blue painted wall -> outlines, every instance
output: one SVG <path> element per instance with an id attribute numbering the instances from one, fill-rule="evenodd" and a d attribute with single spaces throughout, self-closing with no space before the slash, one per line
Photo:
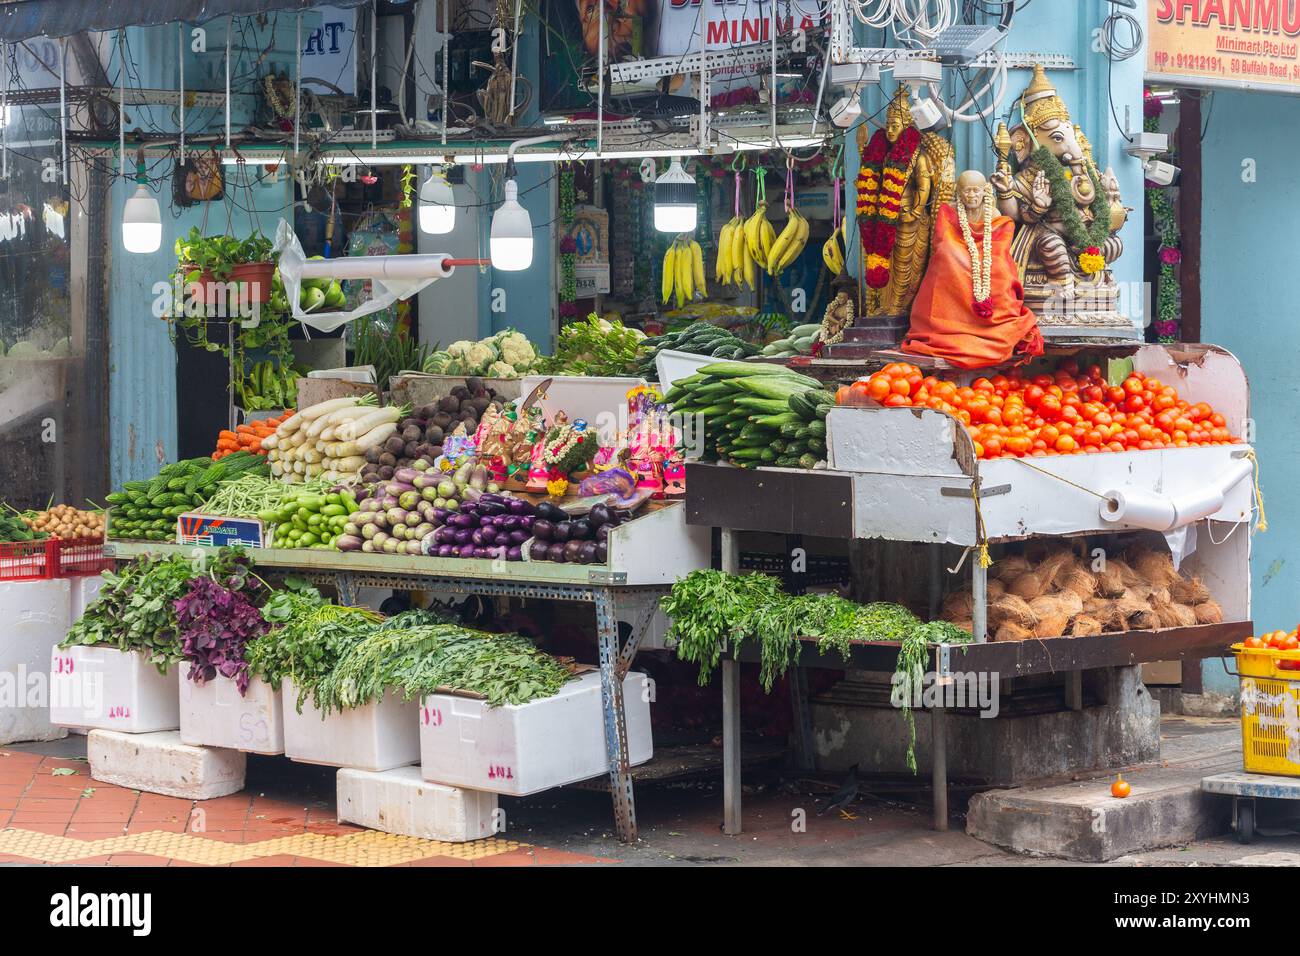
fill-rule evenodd
<path id="1" fill-rule="evenodd" d="M 1300 300 L 1300 275 L 1296 268 L 1296 250 L 1300 240 L 1300 182 L 1295 161 L 1300 152 L 1300 98 L 1257 93 L 1213 92 L 1213 110 L 1203 106 L 1203 122 L 1208 112 L 1202 159 L 1205 186 L 1202 204 L 1202 339 L 1231 350 L 1243 364 L 1251 385 L 1251 409 L 1270 529 L 1252 540 L 1252 615 L 1260 630 L 1291 629 L 1300 618 L 1300 567 L 1290 547 L 1300 523 L 1300 500 L 1293 481 L 1300 465 L 1300 448 L 1295 439 L 1295 413 L 1300 386 L 1295 374 L 1296 357 L 1300 354 L 1300 323 L 1296 322 L 1295 303 Z M 1206 690 L 1222 693 L 1235 693 L 1238 679 L 1225 673 L 1218 661 L 1205 662 Z"/>
<path id="2" fill-rule="evenodd" d="M 159 252 L 149 255 L 128 254 L 121 245 L 120 212 L 136 185 L 120 179 L 112 186 L 110 209 L 109 337 L 110 479 L 113 484 L 154 475 L 161 463 L 176 460 L 176 390 L 186 383 L 177 381 L 175 352 L 165 323 L 155 316 L 155 283 L 166 280 L 175 264 L 174 241 L 197 225 L 209 234 L 248 235 L 257 226 L 272 236 L 278 219 L 289 214 L 290 193 L 287 176 L 274 186 L 254 186 L 250 192 L 242 188 L 242 172 L 229 168 L 226 202 L 180 209 L 171 207 L 169 164 L 161 158 L 150 158 L 148 171 L 162 210 L 163 234 Z M 179 53 L 176 25 L 127 31 L 130 85 L 177 88 Z M 156 107 L 130 110 L 128 127 L 176 131 L 178 118 L 173 110 Z M 211 76 L 210 60 L 224 57 L 224 38 L 210 31 L 213 52 L 186 57 L 187 86 Z M 190 132 L 220 128 L 225 114 L 213 109 L 189 111 L 185 125 Z M 106 72 L 116 78 L 118 66 L 115 48 Z M 282 46 L 286 33 L 282 26 L 276 42 Z M 266 36 L 250 36 L 254 42 L 265 42 Z"/>

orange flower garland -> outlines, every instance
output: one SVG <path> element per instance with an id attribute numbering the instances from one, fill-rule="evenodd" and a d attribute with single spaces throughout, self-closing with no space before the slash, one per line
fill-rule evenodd
<path id="1" fill-rule="evenodd" d="M 867 286 L 878 289 L 886 287 L 890 279 L 891 258 L 897 236 L 897 226 L 901 213 L 901 201 L 921 139 L 921 133 L 914 127 L 907 127 L 891 145 L 885 130 L 878 130 L 872 137 L 863 153 L 857 183 L 857 216 L 861 237 Z"/>

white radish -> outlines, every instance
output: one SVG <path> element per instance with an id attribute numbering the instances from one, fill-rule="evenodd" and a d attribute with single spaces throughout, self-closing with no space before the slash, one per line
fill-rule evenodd
<path id="1" fill-rule="evenodd" d="M 284 436 L 292 433 L 300 428 L 304 420 L 300 414 L 296 414 L 283 421 L 277 426 L 276 434 Z"/>
<path id="2" fill-rule="evenodd" d="M 354 443 L 359 453 L 363 454 L 373 447 L 377 447 L 397 431 L 397 422 L 388 422 L 379 425 L 356 439 Z"/>
<path id="3" fill-rule="evenodd" d="M 262 448 L 268 450 L 274 449 L 277 447 L 279 440 L 276 434 L 273 433 L 262 440 L 261 445 Z"/>
<path id="4" fill-rule="evenodd" d="M 344 440 L 352 440 L 360 436 L 365 435 L 378 426 L 390 422 L 396 423 L 401 417 L 402 409 L 396 406 L 388 406 L 373 411 L 366 415 L 352 421 L 337 431 L 338 437 Z"/>
<path id="5" fill-rule="evenodd" d="M 307 422 L 312 422 L 323 416 L 340 409 L 357 405 L 360 399 L 354 397 L 344 397 L 335 399 L 323 401 L 300 411 L 298 415 Z"/>
<path id="6" fill-rule="evenodd" d="M 356 473 L 360 471 L 365 464 L 365 460 L 364 456 L 356 455 L 335 460 L 335 470 L 341 473 Z"/>

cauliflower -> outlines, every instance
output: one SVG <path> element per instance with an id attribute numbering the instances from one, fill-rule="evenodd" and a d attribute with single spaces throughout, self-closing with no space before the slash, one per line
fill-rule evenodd
<path id="1" fill-rule="evenodd" d="M 469 370 L 468 374 L 479 374 L 500 357 L 496 347 L 485 341 L 473 343 L 464 357 L 465 364 Z"/>
<path id="2" fill-rule="evenodd" d="M 449 352 L 445 350 L 440 350 L 429 355 L 425 361 L 423 371 L 430 374 L 440 374 L 444 372 L 446 366 L 451 358 Z"/>
<path id="3" fill-rule="evenodd" d="M 502 360 L 520 371 L 526 372 L 536 360 L 536 353 L 531 343 L 522 333 L 511 331 L 499 340 L 499 347 Z"/>
<path id="4" fill-rule="evenodd" d="M 514 366 L 504 361 L 494 361 L 487 369 L 485 373 L 488 377 L 506 379 L 514 379 L 519 377 L 519 373 Z"/>
<path id="5" fill-rule="evenodd" d="M 467 358 L 470 351 L 478 343 L 467 340 L 460 340 L 449 345 L 446 351 L 453 359 L 463 359 Z"/>

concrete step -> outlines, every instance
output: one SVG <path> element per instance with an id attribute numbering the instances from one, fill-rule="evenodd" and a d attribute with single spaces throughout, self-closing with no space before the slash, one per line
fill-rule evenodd
<path id="1" fill-rule="evenodd" d="M 1130 797 L 1121 800 L 1110 795 L 1113 773 L 982 793 L 971 799 L 967 815 L 967 833 L 979 839 L 1019 853 L 1060 857 L 1083 862 L 1105 862 L 1130 853 L 1177 845 L 1228 831 L 1231 810 L 1227 798 L 1201 792 L 1200 781 L 1206 775 L 1241 768 L 1240 726 L 1237 720 L 1169 716 L 1161 720 L 1161 760 L 1122 771 L 1133 788 Z"/>

